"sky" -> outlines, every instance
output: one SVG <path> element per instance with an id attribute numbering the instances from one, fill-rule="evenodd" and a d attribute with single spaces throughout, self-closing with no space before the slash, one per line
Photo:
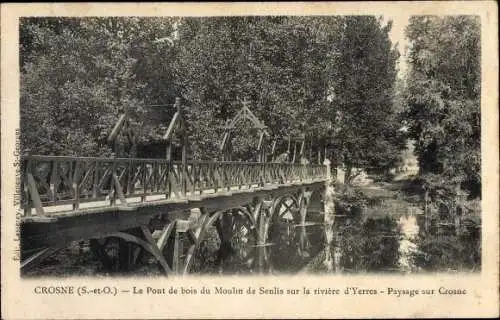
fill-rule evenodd
<path id="1" fill-rule="evenodd" d="M 386 16 L 384 17 L 386 21 L 390 19 L 393 21 L 393 25 L 391 31 L 389 35 L 393 44 L 398 43 L 398 48 L 401 55 L 399 59 L 399 63 L 398 65 L 399 71 L 399 75 L 403 75 L 406 70 L 407 65 L 405 60 L 406 58 L 405 53 L 408 42 L 405 38 L 404 34 L 404 30 L 409 21 L 410 15 L 400 14 L 396 16 Z"/>

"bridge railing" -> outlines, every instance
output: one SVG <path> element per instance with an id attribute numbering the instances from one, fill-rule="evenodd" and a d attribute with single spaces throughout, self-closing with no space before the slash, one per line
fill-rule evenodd
<path id="1" fill-rule="evenodd" d="M 322 165 L 309 165 L 278 163 L 228 162 L 188 161 L 185 167 L 181 162 L 169 162 L 163 159 L 107 158 L 46 156 L 29 156 L 22 159 L 22 204 L 25 215 L 31 215 L 34 208 L 37 215 L 44 215 L 44 208 L 56 206 L 69 206 L 69 210 L 76 210 L 90 203 L 100 203 L 96 206 L 112 206 L 119 203 L 124 204 L 130 201 L 141 202 L 158 199 L 184 199 L 190 196 L 270 185 L 278 185 L 324 179 L 326 175 L 326 167 Z"/>

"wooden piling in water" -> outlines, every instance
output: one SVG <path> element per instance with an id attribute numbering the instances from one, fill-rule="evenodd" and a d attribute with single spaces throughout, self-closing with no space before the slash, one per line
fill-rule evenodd
<path id="1" fill-rule="evenodd" d="M 324 198 L 324 211 L 325 237 L 326 242 L 325 249 L 325 258 L 324 263 L 326 268 L 329 272 L 333 272 L 333 258 L 330 250 L 333 239 L 333 226 L 335 214 L 335 209 L 334 202 L 335 192 L 334 187 L 332 183 L 331 174 L 330 162 L 326 157 L 323 163 L 326 167 L 327 173 L 327 180 L 325 181 Z"/>

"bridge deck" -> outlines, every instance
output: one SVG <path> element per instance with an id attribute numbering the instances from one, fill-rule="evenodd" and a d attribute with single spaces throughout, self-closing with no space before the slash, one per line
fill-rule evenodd
<path id="1" fill-rule="evenodd" d="M 255 185 L 242 187 L 232 187 L 226 191 L 215 191 L 215 189 L 209 189 L 194 193 L 189 192 L 184 196 L 180 197 L 163 195 L 150 195 L 143 198 L 137 196 L 126 198 L 126 204 L 121 204 L 109 205 L 109 200 L 88 202 L 84 202 L 75 210 L 71 204 L 43 207 L 44 211 L 44 215 L 37 215 L 35 208 L 30 208 L 30 212 L 26 215 L 22 217 L 22 222 L 38 222 L 43 223 L 52 222 L 61 217 L 84 215 L 109 211 L 133 211 L 140 207 L 151 207 L 199 202 L 206 199 L 214 199 L 224 197 L 229 197 L 235 195 L 265 191 L 271 192 L 280 188 L 302 186 L 306 187 L 315 184 L 324 182 L 324 179 L 317 179 L 313 180 L 306 180 L 283 184 L 271 184 L 264 186 Z"/>
<path id="2" fill-rule="evenodd" d="M 88 208 L 69 211 L 59 211 L 41 216 L 25 216 L 21 225 L 22 251 L 49 246 L 61 246 L 72 241 L 94 237 L 137 227 L 143 225 L 148 225 L 151 219 L 159 214 L 165 214 L 170 221 L 188 219 L 190 209 L 197 208 L 204 208 L 210 211 L 224 210 L 247 205 L 256 197 L 262 198 L 271 195 L 278 197 L 300 191 L 303 187 L 312 190 L 324 187 L 324 180 L 320 179 L 287 184 L 269 185 L 248 189 L 234 190 L 184 198 L 185 199 L 163 199 L 132 203 L 126 206 L 122 205 Z"/>

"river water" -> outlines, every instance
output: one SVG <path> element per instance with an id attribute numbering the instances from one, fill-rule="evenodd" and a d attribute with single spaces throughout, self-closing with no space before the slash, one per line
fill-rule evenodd
<path id="1" fill-rule="evenodd" d="M 389 199 L 381 204 L 374 203 L 363 210 L 337 210 L 333 224 L 325 224 L 324 214 L 320 212 L 308 212 L 306 224 L 298 225 L 291 220 L 282 219 L 271 225 L 268 242 L 259 246 L 251 235 L 251 229 L 243 223 L 235 226 L 235 233 L 230 246 L 221 246 L 216 230 L 209 230 L 208 235 L 202 242 L 197 252 L 190 272 L 196 274 L 230 275 L 239 274 L 285 274 L 308 273 L 322 274 L 395 273 L 401 274 L 425 271 L 443 271 L 478 270 L 480 266 L 480 254 L 479 235 L 462 237 L 457 236 L 452 232 L 429 233 L 424 230 L 423 216 L 419 207 L 403 202 Z M 98 275 L 108 276 L 118 274 L 103 268 L 86 246 L 74 244 L 45 261 L 40 266 L 26 274 L 33 276 L 56 275 Z M 136 276 L 161 275 L 161 271 L 152 256 L 144 255 L 141 265 L 128 273 Z M 187 254 L 187 244 L 181 252 Z"/>

